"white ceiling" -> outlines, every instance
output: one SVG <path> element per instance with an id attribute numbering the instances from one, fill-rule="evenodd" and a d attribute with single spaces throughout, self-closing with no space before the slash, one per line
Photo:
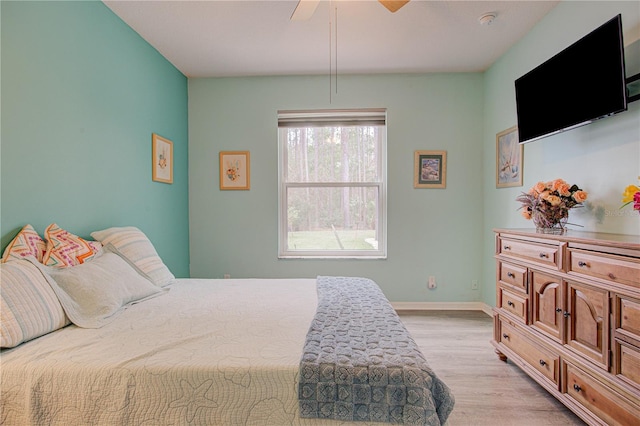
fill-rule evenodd
<path id="1" fill-rule="evenodd" d="M 106 5 L 189 78 L 204 77 L 308 74 L 329 74 L 330 61 L 340 74 L 369 73 L 482 72 L 488 68 L 560 1 L 452 1 L 412 0 L 393 15 L 376 0 L 322 0 L 311 20 L 300 22 L 289 21 L 298 0 L 225 0 L 191 1 L 187 0 L 157 1 L 103 0 Z M 334 56 L 330 56 L 329 10 L 337 24 L 337 44 L 331 44 Z M 491 25 L 481 25 L 477 18 L 491 11 L 498 15 Z"/>

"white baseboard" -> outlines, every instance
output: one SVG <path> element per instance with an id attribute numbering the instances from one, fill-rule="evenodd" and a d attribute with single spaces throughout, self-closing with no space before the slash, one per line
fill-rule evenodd
<path id="1" fill-rule="evenodd" d="M 441 310 L 461 310 L 484 311 L 488 316 L 493 316 L 492 307 L 482 302 L 391 302 L 392 306 L 396 311 L 413 310 L 418 311 Z"/>

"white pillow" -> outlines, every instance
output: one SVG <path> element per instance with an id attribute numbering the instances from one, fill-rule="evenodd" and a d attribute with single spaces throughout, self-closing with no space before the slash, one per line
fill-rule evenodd
<path id="1" fill-rule="evenodd" d="M 5 348 L 15 347 L 21 343 L 61 328 L 70 323 L 59 301 L 42 271 L 31 262 L 24 259 L 13 258 L 10 262 L 0 264 L 0 281 L 1 285 L 0 298 L 0 347 Z M 35 257 L 30 257 L 34 262 L 38 262 Z"/>
<path id="2" fill-rule="evenodd" d="M 119 254 L 143 275 L 148 277 L 155 285 L 162 287 L 166 286 L 175 282 L 175 277 L 165 265 L 150 241 L 142 231 L 135 227 L 113 227 L 105 230 L 92 232 L 91 237 L 100 242 L 106 247 L 107 245 L 113 251 Z"/>
<path id="3" fill-rule="evenodd" d="M 129 305 L 165 293 L 151 282 L 140 275 L 124 260 L 117 253 L 105 252 L 90 261 L 80 265 L 64 268 L 56 268 L 39 265 L 49 276 L 49 281 L 70 320 L 79 327 L 88 328 L 99 328 L 111 322 Z"/>

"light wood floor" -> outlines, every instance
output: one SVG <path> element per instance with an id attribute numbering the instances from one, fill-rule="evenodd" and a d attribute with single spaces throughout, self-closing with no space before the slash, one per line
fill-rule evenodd
<path id="1" fill-rule="evenodd" d="M 449 426 L 476 425 L 504 426 L 584 425 L 582 421 L 512 363 L 499 361 L 491 343 L 493 321 L 486 313 L 478 311 L 435 311 L 419 312 L 405 311 L 399 313 L 404 324 L 420 347 L 432 369 L 449 386 L 456 400 L 454 409 L 449 419 Z"/>

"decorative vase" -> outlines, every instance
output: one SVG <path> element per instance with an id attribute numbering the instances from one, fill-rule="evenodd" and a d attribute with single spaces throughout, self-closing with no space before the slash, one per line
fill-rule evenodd
<path id="1" fill-rule="evenodd" d="M 560 235 L 566 232 L 565 224 L 566 224 L 568 217 L 568 212 L 561 217 L 557 218 L 550 218 L 545 216 L 542 212 L 534 211 L 531 217 L 534 224 L 536 228 L 536 232 L 540 233 Z"/>

